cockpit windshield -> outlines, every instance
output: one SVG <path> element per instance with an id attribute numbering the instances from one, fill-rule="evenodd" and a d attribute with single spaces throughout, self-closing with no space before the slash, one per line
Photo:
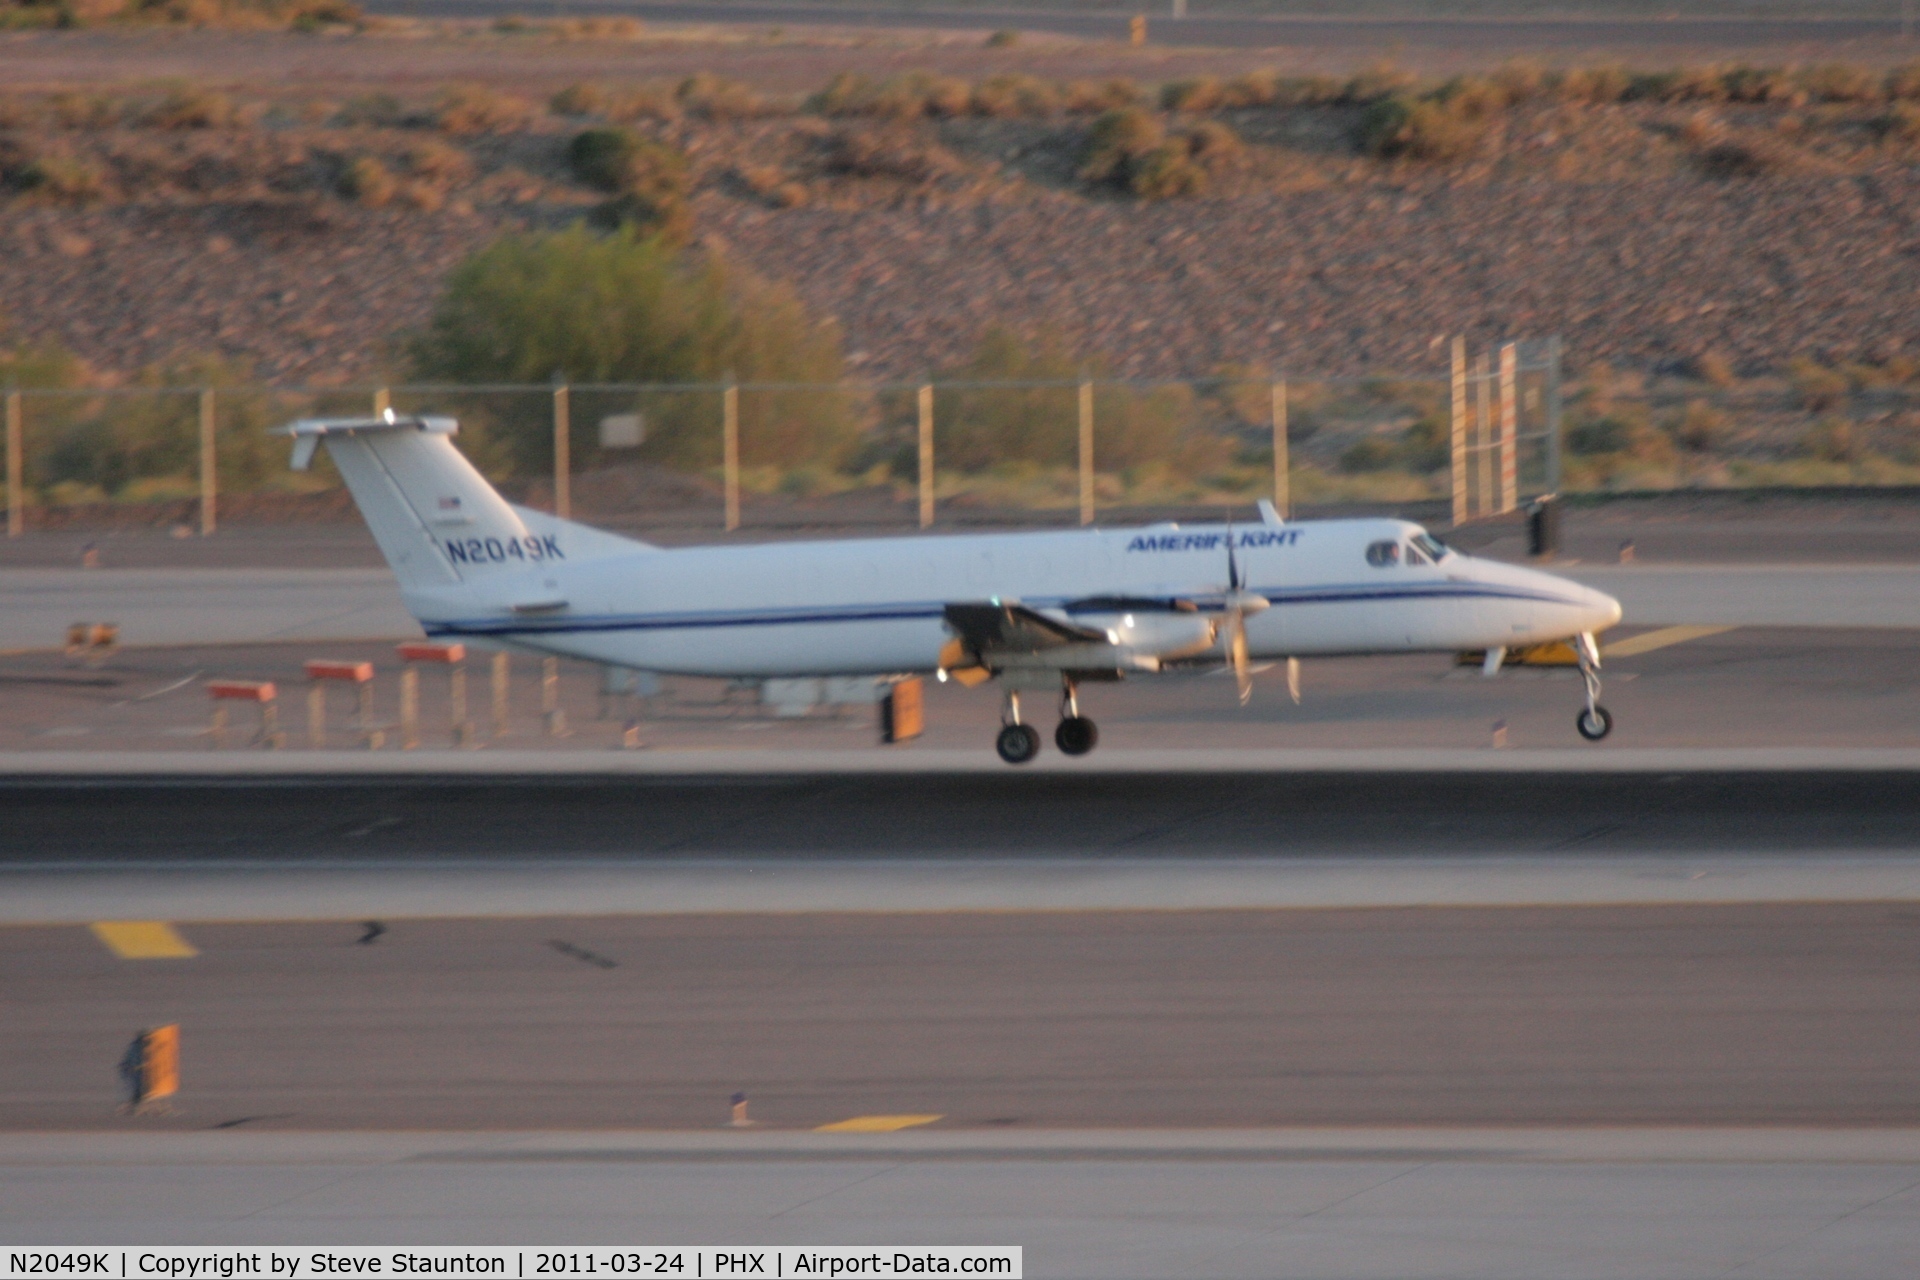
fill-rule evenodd
<path id="1" fill-rule="evenodd" d="M 1417 548 L 1433 561 L 1437 563 L 1453 553 L 1452 549 L 1423 530 L 1409 539 L 1411 545 Z"/>

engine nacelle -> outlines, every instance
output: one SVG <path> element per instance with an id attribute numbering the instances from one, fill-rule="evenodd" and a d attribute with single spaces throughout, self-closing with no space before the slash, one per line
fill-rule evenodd
<path id="1" fill-rule="evenodd" d="M 1129 611 L 1110 614 L 1076 614 L 1073 620 L 1081 625 L 1105 629 L 1120 647 L 1165 660 L 1179 659 L 1204 652 L 1215 645 L 1219 632 L 1219 620 L 1193 611 Z"/>

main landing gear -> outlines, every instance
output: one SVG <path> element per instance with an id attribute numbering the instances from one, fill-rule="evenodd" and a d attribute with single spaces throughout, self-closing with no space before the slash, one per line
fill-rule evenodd
<path id="1" fill-rule="evenodd" d="M 1041 746 L 1041 736 L 1035 728 L 1022 722 L 1019 690 L 1007 689 L 1005 696 L 1002 727 L 996 741 L 996 748 L 1001 758 L 1009 764 L 1024 764 L 1035 758 Z M 1098 744 L 1098 729 L 1094 722 L 1079 713 L 1076 688 L 1073 681 L 1064 679 L 1061 697 L 1061 719 L 1053 737 L 1061 753 L 1071 756 L 1085 755 Z"/>
<path id="2" fill-rule="evenodd" d="M 1597 642 L 1591 632 L 1577 636 L 1573 644 L 1582 678 L 1585 684 L 1586 705 L 1576 718 L 1576 729 L 1583 738 L 1589 741 L 1598 741 L 1608 736 L 1613 726 L 1613 719 L 1609 711 L 1597 702 L 1601 692 L 1600 659 Z"/>

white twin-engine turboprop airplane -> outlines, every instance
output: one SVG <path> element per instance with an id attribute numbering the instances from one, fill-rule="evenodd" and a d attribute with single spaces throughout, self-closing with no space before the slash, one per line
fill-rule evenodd
<path id="1" fill-rule="evenodd" d="M 1056 745 L 1071 756 L 1092 750 L 1098 733 L 1077 707 L 1078 684 L 1194 666 L 1232 666 L 1245 702 L 1254 659 L 1285 659 L 1297 698 L 1297 658 L 1314 655 L 1486 650 L 1491 673 L 1512 646 L 1571 640 L 1587 687 L 1576 729 L 1592 741 L 1610 732 L 1611 716 L 1599 703 L 1597 633 L 1622 617 L 1615 599 L 1559 577 L 1451 551 L 1415 525 L 1389 518 L 1283 523 L 1268 503 L 1255 526 L 1173 526 L 663 549 L 508 504 L 453 445 L 454 419 L 388 414 L 380 418 L 299 420 L 281 430 L 294 438 L 294 469 L 305 469 L 322 439 L 396 575 L 405 603 L 429 635 L 467 638 L 649 671 L 719 677 L 874 675 L 927 671 L 971 685 L 997 677 L 1006 691 L 998 753 L 1011 764 L 1033 759 L 1041 737 L 1021 719 L 1020 692 L 1044 690 L 1061 696 Z"/>

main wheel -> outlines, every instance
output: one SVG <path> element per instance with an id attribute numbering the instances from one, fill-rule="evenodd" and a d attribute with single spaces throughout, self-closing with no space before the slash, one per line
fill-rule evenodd
<path id="1" fill-rule="evenodd" d="M 1055 742 L 1062 753 L 1072 756 L 1084 755 L 1092 750 L 1098 743 L 1098 730 L 1094 722 L 1087 718 L 1075 716 L 1062 719 L 1055 732 Z"/>
<path id="2" fill-rule="evenodd" d="M 1041 743 L 1039 733 L 1030 725 L 1018 724 L 1003 727 L 997 738 L 996 747 L 1001 759 L 1010 764 L 1021 764 L 1031 761 L 1038 753 Z"/>
<path id="3" fill-rule="evenodd" d="M 1576 718 L 1576 728 L 1581 736 L 1590 741 L 1598 741 L 1607 737 L 1613 726 L 1613 721 L 1610 713 L 1606 708 L 1596 705 L 1591 712 L 1583 709 Z"/>

